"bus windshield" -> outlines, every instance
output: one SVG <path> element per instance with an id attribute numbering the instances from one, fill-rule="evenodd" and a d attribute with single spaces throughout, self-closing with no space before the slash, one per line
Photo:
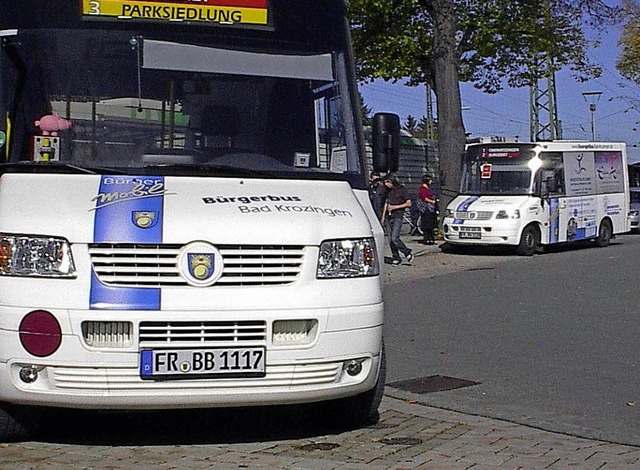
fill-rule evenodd
<path id="1" fill-rule="evenodd" d="M 508 147 L 491 145 L 493 146 L 469 146 L 464 158 L 461 188 L 461 193 L 471 195 L 524 195 L 531 194 L 534 174 L 530 165 L 531 158 L 534 154 L 528 147 L 516 146 Z"/>
<path id="2" fill-rule="evenodd" d="M 33 135 L 56 135 L 60 138 L 59 163 L 100 171 L 195 174 L 241 174 L 246 171 L 284 177 L 295 177 L 359 179 L 362 173 L 353 108 L 349 95 L 347 61 L 341 51 L 260 51 L 255 46 L 241 49 L 215 46 L 193 34 L 107 29 L 35 29 L 4 32 L 0 62 L 1 92 L 0 105 L 7 117 L 9 133 L 4 156 L 8 162 L 30 161 Z"/>

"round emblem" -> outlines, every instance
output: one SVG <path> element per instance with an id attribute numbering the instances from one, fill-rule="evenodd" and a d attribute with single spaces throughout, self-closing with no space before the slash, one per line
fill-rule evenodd
<path id="1" fill-rule="evenodd" d="M 134 211 L 132 214 L 132 218 L 136 226 L 142 229 L 150 228 L 156 225 L 158 218 L 158 213 L 154 211 Z"/>
<path id="2" fill-rule="evenodd" d="M 213 246 L 205 242 L 195 242 L 187 245 L 182 248 L 178 256 L 178 268 L 183 278 L 191 285 L 199 287 L 206 287 L 212 285 L 219 279 L 222 274 L 224 266 L 222 257 L 219 251 Z"/>

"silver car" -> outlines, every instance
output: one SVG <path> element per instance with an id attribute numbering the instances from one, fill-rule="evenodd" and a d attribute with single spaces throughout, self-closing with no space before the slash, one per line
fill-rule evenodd
<path id="1" fill-rule="evenodd" d="M 640 187 L 635 188 L 630 188 L 630 210 L 628 214 L 629 224 L 631 231 L 636 232 L 640 230 L 639 221 L 640 223 Z"/>

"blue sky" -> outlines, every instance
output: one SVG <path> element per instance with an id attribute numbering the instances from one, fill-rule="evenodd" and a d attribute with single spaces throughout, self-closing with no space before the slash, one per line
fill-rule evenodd
<path id="1" fill-rule="evenodd" d="M 556 72 L 556 87 L 558 114 L 562 124 L 564 139 L 591 140 L 591 115 L 589 103 L 581 93 L 588 92 L 602 92 L 596 102 L 595 122 L 597 140 L 627 142 L 630 162 L 640 161 L 640 87 L 622 78 L 614 67 L 619 54 L 618 42 L 621 30 L 614 29 L 602 35 L 602 46 L 589 52 L 591 59 L 602 67 L 603 72 L 600 78 L 583 83 L 576 82 L 568 69 Z M 511 138 L 519 136 L 520 140 L 529 140 L 530 133 L 529 112 L 529 88 L 516 89 L 507 88 L 495 95 L 484 94 L 469 84 L 461 84 L 465 129 L 473 137 L 499 136 Z M 360 89 L 366 105 L 374 112 L 393 112 L 399 114 L 403 123 L 409 114 L 418 119 L 426 114 L 426 87 L 409 87 L 403 84 L 377 81 L 370 84 L 361 84 Z M 434 96 L 434 111 L 437 115 Z"/>

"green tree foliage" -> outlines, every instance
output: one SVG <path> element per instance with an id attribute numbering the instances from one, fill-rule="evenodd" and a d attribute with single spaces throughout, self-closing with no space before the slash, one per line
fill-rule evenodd
<path id="1" fill-rule="evenodd" d="M 363 98 L 361 94 L 359 92 L 359 97 L 361 105 L 360 106 L 360 111 L 362 119 L 363 125 L 366 126 L 371 126 L 372 124 L 372 119 L 371 114 L 372 110 L 371 107 L 367 106 L 365 103 Z"/>
<path id="2" fill-rule="evenodd" d="M 408 115 L 402 128 L 406 131 L 413 136 L 414 136 L 418 129 L 418 121 L 413 116 L 409 115 Z"/>
<path id="3" fill-rule="evenodd" d="M 540 55 L 552 57 L 554 68 L 570 67 L 579 81 L 600 75 L 600 68 L 589 60 L 586 54 L 588 46 L 598 45 L 598 38 L 588 39 L 585 34 L 585 27 L 597 30 L 614 24 L 621 19 L 621 8 L 608 6 L 603 0 L 414 0 L 351 0 L 349 7 L 359 75 L 365 81 L 380 78 L 393 81 L 408 78 L 411 84 L 429 84 L 435 91 L 434 62 L 437 52 L 434 29 L 442 20 L 443 4 L 449 3 L 455 17 L 455 43 L 459 61 L 460 81 L 471 82 L 482 90 L 493 93 L 502 89 L 505 83 L 513 87 L 527 86 L 536 78 Z M 637 7 L 635 0 L 623 0 Z"/>
<path id="4" fill-rule="evenodd" d="M 619 43 L 622 49 L 621 55 L 617 63 L 617 68 L 623 77 L 640 85 L 640 5 L 637 1 L 631 0 L 624 0 L 623 5 L 625 12 L 625 23 Z"/>
<path id="5" fill-rule="evenodd" d="M 349 7 L 358 73 L 362 81 L 381 79 L 395 81 L 408 78 L 410 85 L 428 84 L 435 93 L 438 112 L 439 151 L 441 166 L 441 184 L 447 197 L 457 191 L 460 175 L 460 157 L 464 149 L 465 133 L 462 121 L 459 81 L 470 82 L 480 89 L 493 94 L 506 85 L 517 87 L 529 86 L 539 78 L 542 58 L 549 57 L 555 70 L 569 66 L 578 81 L 600 75 L 599 67 L 588 60 L 587 51 L 598 39 L 587 39 L 584 28 L 594 31 L 618 21 L 619 9 L 598 0 L 350 0 Z"/>

